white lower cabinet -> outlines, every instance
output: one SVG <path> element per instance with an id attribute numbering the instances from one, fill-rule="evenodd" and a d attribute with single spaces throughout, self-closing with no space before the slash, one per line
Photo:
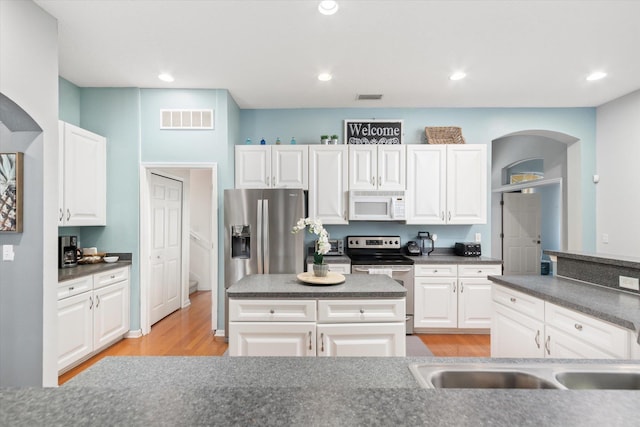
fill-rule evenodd
<path id="1" fill-rule="evenodd" d="M 405 356 L 405 299 L 379 299 L 373 300 L 363 299 L 341 300 L 258 300 L 230 299 L 229 310 L 229 356 Z"/>
<path id="2" fill-rule="evenodd" d="M 491 325 L 492 306 L 491 301 L 491 283 L 486 277 L 490 275 L 501 275 L 501 269 L 500 265 L 485 265 L 481 264 L 465 265 L 443 265 L 424 264 L 415 266 L 414 309 L 414 328 L 430 328 L 489 329 Z"/>
<path id="3" fill-rule="evenodd" d="M 624 359 L 630 357 L 629 340 L 629 331 L 620 327 L 584 314 L 565 308 L 499 285 L 493 284 L 493 304 L 494 314 L 491 333 L 491 356 L 523 358 L 532 357 L 563 358 Z"/>
<path id="4" fill-rule="evenodd" d="M 83 277 L 59 283 L 58 290 L 58 371 L 62 372 L 73 366 L 123 337 L 128 332 L 130 320 L 129 307 L 129 268 L 125 267 L 107 272 Z"/>

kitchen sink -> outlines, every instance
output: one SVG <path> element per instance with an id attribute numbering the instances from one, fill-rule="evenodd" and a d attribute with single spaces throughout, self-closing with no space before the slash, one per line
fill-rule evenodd
<path id="1" fill-rule="evenodd" d="M 430 376 L 429 380 L 435 388 L 473 388 L 510 389 L 537 389 L 558 388 L 557 386 L 544 379 L 529 373 L 514 371 L 462 370 L 454 371 L 445 370 L 435 372 Z"/>
<path id="2" fill-rule="evenodd" d="M 640 390 L 640 372 L 596 372 L 572 371 L 570 372 L 560 372 L 556 374 L 556 380 L 569 389 L 580 390 L 596 389 L 619 390 Z"/>
<path id="3" fill-rule="evenodd" d="M 441 364 L 418 363 L 409 365 L 410 371 L 422 388 L 439 389 L 563 389 L 581 390 L 592 389 L 625 390 L 640 390 L 640 368 L 636 365 L 629 365 L 574 363 L 546 363 L 526 365 L 505 363 L 463 363 Z"/>

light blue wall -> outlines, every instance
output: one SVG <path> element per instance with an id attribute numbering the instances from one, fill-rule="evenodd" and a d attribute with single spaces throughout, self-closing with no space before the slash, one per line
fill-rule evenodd
<path id="1" fill-rule="evenodd" d="M 76 126 L 80 126 L 80 103 L 81 89 L 77 86 L 62 77 L 58 77 L 59 89 L 59 98 L 58 102 L 59 106 L 59 119 L 68 123 L 70 123 Z"/>
<path id="2" fill-rule="evenodd" d="M 536 129 L 562 132 L 580 139 L 582 148 L 581 154 L 583 194 L 583 250 L 590 251 L 595 250 L 595 191 L 590 181 L 595 169 L 595 108 L 542 109 L 528 108 L 516 109 L 482 108 L 449 109 L 441 108 L 406 109 L 288 109 L 266 110 L 241 110 L 240 135 L 235 144 L 244 144 L 245 138 L 251 138 L 254 144 L 263 137 L 272 145 L 277 136 L 285 143 L 294 135 L 298 143 L 318 143 L 321 134 L 336 134 L 343 136 L 343 119 L 402 119 L 404 123 L 404 143 L 425 143 L 424 126 L 460 126 L 468 144 L 488 144 L 488 161 L 491 168 L 491 141 L 517 131 Z M 470 226 L 411 226 L 388 223 L 360 223 L 347 226 L 326 226 L 332 238 L 341 238 L 348 234 L 398 234 L 405 241 L 414 239 L 419 231 L 425 230 L 438 233 L 438 246 L 450 246 L 456 241 L 473 240 L 476 232 L 482 233 L 483 250 L 490 256 L 491 240 L 491 224 Z"/>

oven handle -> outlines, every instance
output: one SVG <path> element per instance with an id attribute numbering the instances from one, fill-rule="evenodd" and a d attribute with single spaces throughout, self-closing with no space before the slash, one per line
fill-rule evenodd
<path id="1" fill-rule="evenodd" d="M 394 272 L 409 272 L 413 270 L 411 268 L 405 269 L 400 269 L 392 268 L 389 270 L 392 270 Z M 369 269 L 357 268 L 355 268 L 355 271 L 368 273 L 369 271 Z M 386 267 L 385 269 L 387 269 Z"/>

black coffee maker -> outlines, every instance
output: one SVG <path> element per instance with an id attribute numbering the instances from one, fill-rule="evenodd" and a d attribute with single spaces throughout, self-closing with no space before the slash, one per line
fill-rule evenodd
<path id="1" fill-rule="evenodd" d="M 78 260 L 78 256 L 77 251 L 78 249 L 77 236 L 59 236 L 59 268 L 66 268 L 73 267 L 77 266 Z"/>

